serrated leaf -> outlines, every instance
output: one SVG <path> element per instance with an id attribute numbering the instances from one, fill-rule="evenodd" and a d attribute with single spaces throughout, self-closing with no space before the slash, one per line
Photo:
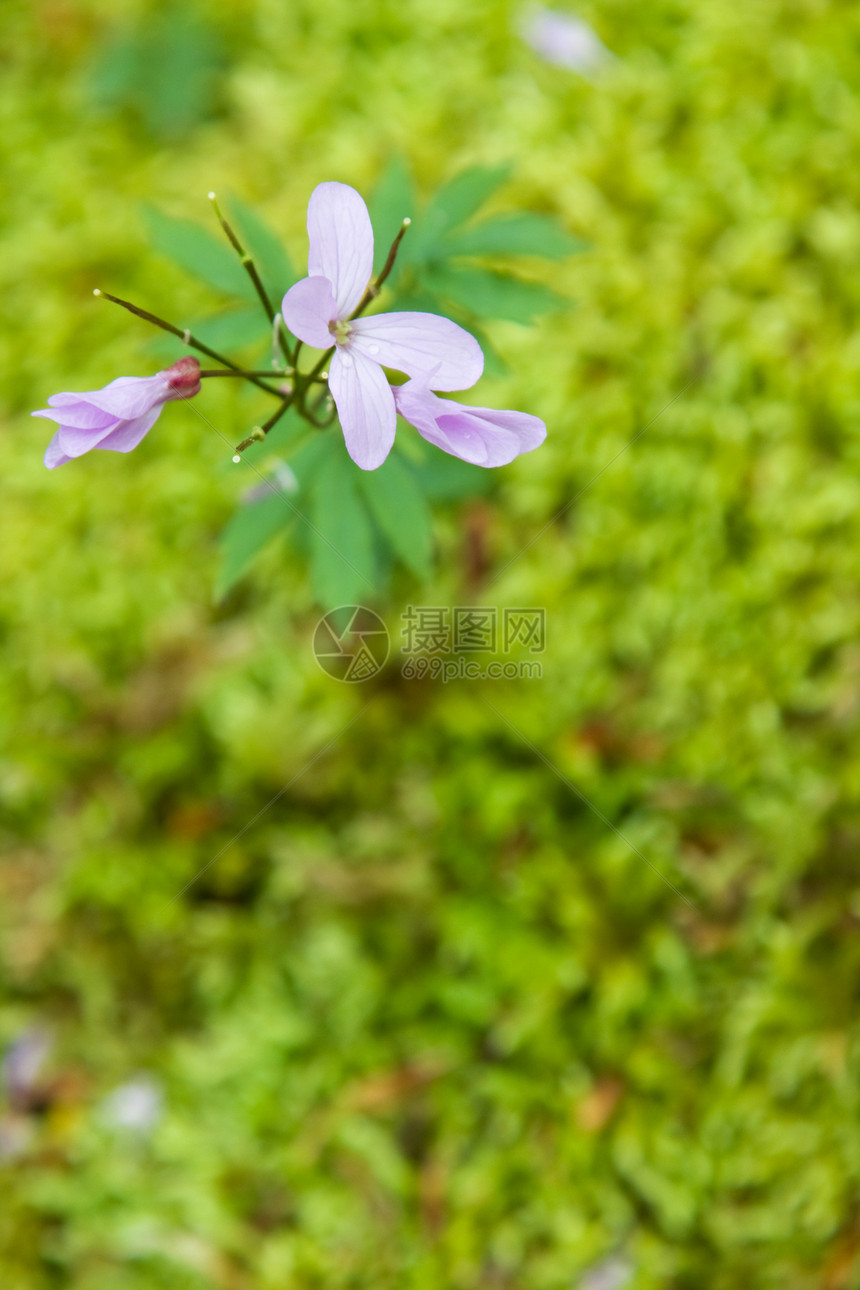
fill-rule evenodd
<path id="1" fill-rule="evenodd" d="M 564 299 L 547 287 L 515 277 L 478 269 L 466 269 L 452 266 L 428 270 L 426 277 L 427 285 L 442 297 L 450 299 L 478 317 L 503 319 L 523 323 L 527 323 L 540 314 L 559 309 L 564 303 Z"/>
<path id="2" fill-rule="evenodd" d="M 566 232 L 550 217 L 529 213 L 514 213 L 493 216 L 478 224 L 453 230 L 446 239 L 445 244 L 449 256 L 529 255 L 558 260 L 583 250 L 586 244 Z"/>
<path id="3" fill-rule="evenodd" d="M 357 491 L 354 480 L 354 470 L 342 445 L 339 452 L 330 454 L 321 464 L 313 481 L 311 552 L 311 579 L 315 595 L 321 605 L 331 608 L 344 604 L 365 603 L 376 591 L 372 527 L 362 498 Z"/>
<path id="4" fill-rule="evenodd" d="M 154 248 L 171 259 L 189 273 L 222 293 L 241 298 L 254 297 L 253 288 L 235 252 L 211 233 L 194 222 L 169 216 L 149 206 L 145 214 Z"/>
<path id="5" fill-rule="evenodd" d="M 283 296 L 296 279 L 290 259 L 278 235 L 254 209 L 235 194 L 229 198 L 229 213 L 234 221 L 247 248 L 254 258 L 262 280 L 270 296 L 275 309 L 279 310 Z"/>
<path id="6" fill-rule="evenodd" d="M 292 523 L 293 514 L 281 495 L 273 491 L 271 496 L 249 503 L 241 505 L 231 518 L 219 539 L 220 557 L 214 592 L 216 600 L 221 600 L 242 576 L 265 545 Z"/>
<path id="7" fill-rule="evenodd" d="M 416 217 L 416 203 L 414 189 L 408 166 L 402 158 L 395 157 L 389 164 L 377 184 L 370 198 L 368 205 L 374 232 L 374 272 L 379 273 L 383 266 L 390 248 L 405 217 Z M 409 263 L 412 237 L 412 229 L 406 235 L 399 251 L 397 265 Z"/>
<path id="8" fill-rule="evenodd" d="M 360 484 L 375 520 L 397 557 L 419 578 L 426 579 L 430 575 L 432 547 L 432 522 L 430 512 L 415 475 L 393 452 L 380 468 L 360 474 Z"/>

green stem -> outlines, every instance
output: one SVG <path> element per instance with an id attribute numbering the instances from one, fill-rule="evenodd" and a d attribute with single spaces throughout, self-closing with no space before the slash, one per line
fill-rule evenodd
<path id="1" fill-rule="evenodd" d="M 256 442 L 260 442 L 289 409 L 293 401 L 292 395 L 284 399 L 280 408 L 265 422 L 261 426 L 255 427 L 251 434 L 236 447 L 235 452 L 240 453 Z"/>
<path id="2" fill-rule="evenodd" d="M 360 316 L 371 302 L 379 295 L 383 284 L 392 271 L 396 259 L 400 244 L 411 223 L 411 219 L 407 217 L 402 220 L 401 226 L 393 242 L 382 270 L 378 276 L 368 287 L 358 307 L 350 317 L 354 318 Z"/>
<path id="3" fill-rule="evenodd" d="M 238 368 L 229 370 L 215 369 L 201 369 L 199 375 L 201 379 L 206 378 L 218 377 L 227 378 L 242 378 L 265 377 L 274 379 L 282 374 L 270 370 L 250 371 Z"/>
<path id="4" fill-rule="evenodd" d="M 93 294 L 104 298 L 124 308 L 136 316 L 179 338 L 187 346 L 195 349 L 225 366 L 235 373 L 245 375 L 237 365 L 193 336 L 188 329 L 184 331 L 153 314 L 109 293 L 96 289 Z M 283 397 L 279 391 L 268 385 L 256 376 L 246 375 L 247 379 L 260 388 L 280 399 Z"/>
<path id="5" fill-rule="evenodd" d="M 254 259 L 242 244 L 231 226 L 224 217 L 219 207 L 214 193 L 210 192 L 209 197 L 217 217 L 228 239 L 240 258 L 242 264 L 249 276 L 266 314 L 267 319 L 271 322 L 274 318 L 275 312 L 264 286 L 259 276 Z"/>

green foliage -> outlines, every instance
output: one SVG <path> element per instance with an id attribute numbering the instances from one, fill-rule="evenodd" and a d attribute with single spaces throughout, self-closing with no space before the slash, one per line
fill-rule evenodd
<path id="1" fill-rule="evenodd" d="M 359 602 L 375 593 L 373 535 L 366 509 L 356 488 L 354 471 L 343 447 L 334 445 L 327 450 L 314 479 L 311 517 L 312 529 L 312 557 L 311 570 L 313 585 L 321 604 L 332 607 Z"/>
<path id="2" fill-rule="evenodd" d="M 192 221 L 170 217 L 153 208 L 145 211 L 151 244 L 154 250 L 172 259 L 183 269 L 219 292 L 229 296 L 252 297 L 254 291 L 236 255 L 222 237 L 215 235 Z"/>
<path id="3" fill-rule="evenodd" d="M 503 374 L 506 366 L 482 326 L 485 320 L 501 319 L 525 324 L 542 314 L 571 305 L 548 286 L 499 268 L 510 257 L 526 256 L 543 259 L 562 259 L 583 249 L 585 243 L 565 232 L 554 219 L 534 213 L 491 214 L 475 224 L 473 217 L 510 177 L 511 167 L 507 165 L 467 167 L 447 182 L 414 220 L 403 243 L 393 277 L 397 293 L 395 308 L 422 309 L 450 316 L 473 332 L 483 346 L 488 374 Z M 376 259 L 379 266 L 405 212 L 414 208 L 411 176 L 401 159 L 395 158 L 381 177 L 370 203 L 377 230 L 384 231 L 387 240 L 377 237 Z"/>
<path id="4" fill-rule="evenodd" d="M 378 525 L 397 557 L 421 580 L 429 578 L 432 549 L 432 517 L 418 477 L 392 452 L 382 467 L 374 471 L 361 473 L 360 482 L 371 511 Z"/>
<path id="5" fill-rule="evenodd" d="M 261 550 L 273 537 L 284 532 L 293 517 L 281 488 L 276 481 L 271 481 L 269 496 L 259 496 L 239 507 L 229 521 L 221 539 L 221 562 L 215 584 L 215 599 L 221 599 L 236 583 Z"/>
<path id="6" fill-rule="evenodd" d="M 230 54 L 218 115 L 158 141 L 125 110 L 90 116 L 79 71 L 133 10 L 127 5 L 6 0 L 0 104 L 3 255 L 0 259 L 4 575 L 0 580 L 0 1048 L 42 1027 L 54 1045 L 25 1094 L 0 1087 L 0 1285 L 5 1290 L 504 1290 L 700 1290 L 854 1290 L 858 1283 L 857 1191 L 860 772 L 860 448 L 856 319 L 860 305 L 860 12 L 851 4 L 595 3 L 581 9 L 618 58 L 591 82 L 545 65 L 519 39 L 519 3 L 195 4 Z M 317 667 L 311 646 L 319 611 L 305 577 L 327 447 L 340 439 L 283 422 L 236 467 L 229 451 L 275 401 L 227 380 L 169 408 L 134 454 L 97 453 L 48 473 L 40 462 L 51 428 L 27 415 L 57 389 L 96 389 L 117 374 L 151 371 L 143 328 L 90 295 L 96 285 L 193 319 L 253 307 L 142 251 L 139 202 L 187 214 L 212 186 L 251 195 L 302 265 L 306 196 L 317 181 L 339 177 L 365 192 L 403 150 L 422 195 L 472 164 L 512 160 L 510 179 L 446 243 L 515 213 L 544 212 L 589 246 L 585 255 L 515 269 L 575 303 L 527 330 L 503 321 L 486 326 L 510 373 L 481 385 L 481 402 L 536 411 L 550 427 L 546 446 L 498 473 L 466 467 L 400 428 L 397 451 L 434 503 L 435 570 L 426 588 L 401 566 L 378 601 L 393 642 L 388 666 L 366 685 L 338 684 Z M 441 683 L 403 678 L 402 616 L 409 604 L 547 608 L 543 679 Z M 222 534 L 238 501 L 282 460 L 295 474 L 293 523 L 254 555 L 254 572 L 213 605 Z M 163 1113 L 147 1131 L 117 1125 L 106 1100 L 140 1071 L 159 1081 Z M 377 585 L 386 577 L 384 538 L 355 471 L 350 506 L 364 505 Z M 166 6 L 135 0 L 135 24 L 156 26 Z M 392 226 L 409 213 L 418 234 L 423 207 L 391 198 Z M 495 252 L 456 261 L 465 269 L 506 270 Z M 328 523 L 343 497 L 330 477 Z"/>
<path id="7" fill-rule="evenodd" d="M 470 262 L 489 258 L 494 265 L 513 253 L 560 260 L 583 247 L 544 215 L 522 214 L 494 215 L 474 225 L 470 220 L 510 176 L 510 165 L 468 167 L 441 186 L 401 249 L 399 265 L 407 265 L 398 305 L 446 314 L 467 324 L 484 348 L 488 373 L 504 371 L 504 366 L 478 321 L 498 319 L 524 323 L 561 306 L 561 298 L 547 286 Z M 390 564 L 395 560 L 422 581 L 430 575 L 432 550 L 430 502 L 464 498 L 467 480 L 476 496 L 491 485 L 484 472 L 446 467 L 414 470 L 393 459 L 367 479 L 341 463 L 323 471 L 308 500 L 317 518 L 297 546 L 310 552 L 310 582 L 321 605 L 350 602 L 383 593 Z M 197 224 L 148 209 L 147 220 L 153 247 L 220 294 L 245 299 L 256 293 L 234 250 Z M 215 597 L 219 599 L 246 573 L 279 528 L 273 507 L 240 511 L 225 531 Z M 255 260 L 273 302 L 279 302 L 294 278 L 290 260 L 276 232 L 245 202 L 234 195 L 228 208 L 239 236 Z M 403 160 L 395 157 L 381 177 L 369 203 L 375 231 L 375 272 L 380 272 L 407 210 L 413 209 L 415 197 L 409 169 Z M 252 346 L 269 336 L 266 321 L 255 308 L 241 308 L 193 324 L 194 336 L 219 351 Z M 343 505 L 330 514 L 333 492 L 343 487 Z M 356 550 L 355 562 L 346 552 Z"/>
<path id="8" fill-rule="evenodd" d="M 89 79 L 90 94 L 102 112 L 123 108 L 132 112 L 153 135 L 169 140 L 176 140 L 215 114 L 219 98 L 218 86 L 219 74 L 227 61 L 225 49 L 216 29 L 187 10 L 177 9 L 163 15 L 149 16 L 137 27 L 118 27 L 100 42 L 101 46 L 92 63 Z"/>
<path id="9" fill-rule="evenodd" d="M 283 240 L 258 213 L 254 208 L 234 194 L 229 199 L 228 210 L 244 243 L 254 258 L 263 280 L 276 307 L 297 276 L 283 244 Z"/>

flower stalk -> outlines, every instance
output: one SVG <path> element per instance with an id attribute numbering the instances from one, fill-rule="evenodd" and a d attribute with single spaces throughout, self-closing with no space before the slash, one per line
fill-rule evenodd
<path id="1" fill-rule="evenodd" d="M 143 320 L 177 337 L 187 346 L 195 349 L 240 375 L 243 370 L 230 360 L 194 337 L 189 330 L 183 330 L 132 303 L 96 288 L 93 293 L 96 297 L 102 297 L 122 307 Z M 280 392 L 254 375 L 247 375 L 246 379 L 276 397 L 281 398 Z"/>
<path id="2" fill-rule="evenodd" d="M 218 203 L 214 192 L 210 192 L 208 196 L 218 220 L 226 236 L 239 256 L 241 264 L 246 271 L 259 298 L 267 318 L 270 322 L 275 317 L 275 311 L 260 277 L 253 257 L 242 244 L 232 227 L 223 215 Z"/>

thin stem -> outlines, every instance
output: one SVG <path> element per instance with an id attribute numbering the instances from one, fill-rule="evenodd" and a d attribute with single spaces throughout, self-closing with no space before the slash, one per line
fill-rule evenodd
<path id="1" fill-rule="evenodd" d="M 265 422 L 260 426 L 255 427 L 251 434 L 236 447 L 235 452 L 240 453 L 257 442 L 261 442 L 277 422 L 282 418 L 292 405 L 293 399 L 290 395 L 283 400 L 281 407 Z"/>
<path id="2" fill-rule="evenodd" d="M 379 295 L 383 284 L 392 271 L 396 259 L 400 244 L 412 220 L 407 216 L 402 222 L 401 226 L 393 242 L 382 270 L 376 279 L 370 283 L 358 307 L 350 317 L 354 318 L 360 316 L 371 302 Z"/>
<path id="3" fill-rule="evenodd" d="M 303 379 L 308 385 L 319 379 L 319 375 L 328 364 L 329 357 L 334 351 L 334 346 L 325 352 L 311 371 Z"/>
<path id="4" fill-rule="evenodd" d="M 295 354 L 291 350 L 288 333 L 280 312 L 274 316 L 272 340 L 273 344 L 273 365 L 279 365 L 279 353 L 286 361 L 288 367 L 295 367 L 299 347 L 301 343 L 297 339 Z"/>
<path id="5" fill-rule="evenodd" d="M 274 318 L 275 312 L 264 286 L 259 276 L 254 259 L 242 244 L 231 226 L 224 217 L 217 202 L 215 194 L 210 191 L 209 198 L 212 203 L 215 213 L 227 237 L 239 256 L 242 264 L 249 276 L 269 321 Z"/>
<path id="6" fill-rule="evenodd" d="M 252 371 L 237 368 L 236 370 L 208 369 L 201 369 L 199 373 L 200 378 L 210 378 L 214 377 L 231 378 L 241 378 L 266 377 L 274 379 L 282 373 L 273 373 L 271 369 L 266 370 Z"/>
<path id="7" fill-rule="evenodd" d="M 188 329 L 184 331 L 149 312 L 131 303 L 99 289 L 94 289 L 94 295 L 104 298 L 124 308 L 136 316 L 179 338 L 187 346 L 195 349 L 227 367 L 237 374 L 243 375 L 255 385 L 278 398 L 282 398 L 281 392 L 266 384 L 259 377 L 245 374 L 236 364 L 194 337 Z"/>

